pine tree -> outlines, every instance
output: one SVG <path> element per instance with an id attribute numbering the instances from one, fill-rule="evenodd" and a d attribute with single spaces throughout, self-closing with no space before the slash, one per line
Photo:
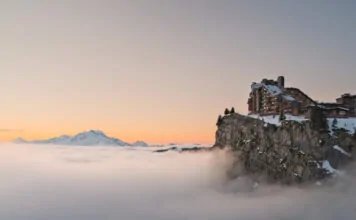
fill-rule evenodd
<path id="1" fill-rule="evenodd" d="M 337 130 L 337 126 L 338 122 L 336 118 L 334 118 L 332 124 L 332 130 L 335 132 Z"/>
<path id="2" fill-rule="evenodd" d="M 279 117 L 279 121 L 283 121 L 287 118 L 286 117 L 283 112 L 281 112 Z"/>
<path id="3" fill-rule="evenodd" d="M 230 111 L 226 108 L 224 113 L 225 115 L 229 115 L 230 113 Z"/>
<path id="4" fill-rule="evenodd" d="M 235 110 L 233 106 L 230 111 L 230 114 L 235 114 Z"/>

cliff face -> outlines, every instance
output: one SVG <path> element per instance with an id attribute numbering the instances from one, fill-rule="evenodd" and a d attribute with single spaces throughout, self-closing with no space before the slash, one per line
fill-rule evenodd
<path id="1" fill-rule="evenodd" d="M 235 159 L 234 164 L 229 173 L 232 179 L 238 175 L 247 174 L 257 179 L 263 178 L 272 182 L 279 182 L 285 184 L 318 180 L 338 172 L 337 170 L 348 162 L 352 160 L 353 154 L 352 148 L 356 146 L 356 142 L 353 136 L 341 130 L 336 133 L 332 136 L 324 129 L 319 128 L 311 121 L 300 122 L 294 121 L 285 121 L 279 126 L 265 123 L 264 121 L 237 114 L 231 114 L 226 116 L 220 121 L 216 135 L 216 139 L 215 148 L 228 148 L 232 150 Z"/>

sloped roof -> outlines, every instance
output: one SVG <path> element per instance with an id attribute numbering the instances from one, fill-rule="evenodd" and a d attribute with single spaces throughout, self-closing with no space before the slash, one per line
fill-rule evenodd
<path id="1" fill-rule="evenodd" d="M 281 90 L 278 86 L 274 85 L 270 85 L 262 83 L 255 83 L 251 85 L 252 90 L 253 89 L 258 89 L 262 87 L 266 89 L 270 95 L 271 94 L 273 96 L 281 95 L 283 99 L 290 101 L 295 101 L 294 97 L 288 94 Z"/>
<path id="2" fill-rule="evenodd" d="M 253 89 L 258 89 L 262 87 L 264 87 L 270 94 L 275 96 L 281 94 L 282 92 L 282 90 L 277 86 L 273 85 L 269 85 L 262 83 L 254 83 L 256 84 L 252 84 L 251 87 Z"/>
<path id="3" fill-rule="evenodd" d="M 284 89 L 288 90 L 286 91 L 294 90 L 299 92 L 309 99 L 309 100 L 315 104 L 316 104 L 318 103 L 309 96 L 301 90 L 297 88 L 291 87 L 289 87 Z"/>

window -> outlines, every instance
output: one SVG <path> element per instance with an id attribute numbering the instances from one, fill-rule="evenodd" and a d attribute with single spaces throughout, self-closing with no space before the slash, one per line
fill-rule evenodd
<path id="1" fill-rule="evenodd" d="M 346 111 L 340 111 L 339 114 L 343 116 L 347 115 L 346 114 Z"/>

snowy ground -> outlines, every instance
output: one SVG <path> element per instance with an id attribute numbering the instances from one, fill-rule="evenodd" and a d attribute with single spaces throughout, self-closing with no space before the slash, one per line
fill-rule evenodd
<path id="1" fill-rule="evenodd" d="M 264 120 L 265 122 L 270 124 L 281 125 L 281 123 L 278 115 L 274 116 L 272 115 L 268 116 L 250 115 L 246 115 L 249 117 L 257 119 Z M 300 122 L 308 120 L 303 116 L 295 116 L 287 114 L 285 115 L 287 120 L 291 120 Z"/>
<path id="2" fill-rule="evenodd" d="M 349 131 L 350 134 L 353 134 L 355 132 L 356 126 L 356 118 L 336 118 L 337 122 L 336 127 L 341 128 L 343 128 Z M 263 120 L 267 123 L 277 125 L 281 125 L 281 123 L 279 119 L 279 116 L 268 116 L 250 115 L 246 115 L 249 117 L 257 119 Z M 291 120 L 301 122 L 308 120 L 303 116 L 295 116 L 287 114 L 286 115 L 286 120 Z M 334 118 L 328 118 L 328 124 L 331 129 L 332 125 Z"/>
<path id="3" fill-rule="evenodd" d="M 224 178 L 226 166 L 231 160 L 224 152 L 187 153 L 183 154 L 173 151 L 160 154 L 152 153 L 153 148 L 89 147 L 38 145 L 0 144 L 0 151 L 0 219 L 9 220 L 118 220 L 163 220 L 167 219 L 236 220 L 264 220 L 287 219 L 293 220 L 308 219 L 321 219 L 325 220 L 338 219 L 355 220 L 356 190 L 353 176 L 344 176 L 334 187 L 316 186 L 307 189 L 287 188 L 254 183 L 245 178 L 229 181 Z"/>
<path id="4" fill-rule="evenodd" d="M 356 118 L 339 118 L 338 117 L 336 126 L 339 128 L 343 128 L 349 131 L 350 134 L 353 134 L 355 132 L 356 126 Z M 335 119 L 331 118 L 329 119 L 328 120 L 328 124 L 331 129 L 333 121 Z"/>

